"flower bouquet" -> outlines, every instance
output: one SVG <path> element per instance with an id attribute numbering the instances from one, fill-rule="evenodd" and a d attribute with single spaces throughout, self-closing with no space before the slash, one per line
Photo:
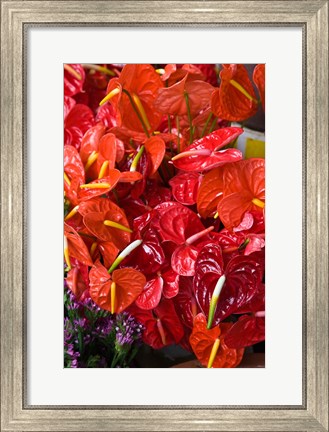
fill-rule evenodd
<path id="1" fill-rule="evenodd" d="M 250 75 L 243 64 L 206 65 L 92 64 L 64 64 L 64 367 L 144 367 L 143 352 L 163 353 L 169 347 L 174 346 L 198 361 L 201 366 L 211 368 L 229 368 L 238 366 L 248 350 L 265 339 L 265 167 L 264 152 L 253 151 L 250 158 L 237 144 L 245 132 L 245 122 L 265 106 L 265 64 L 258 64 Z"/>

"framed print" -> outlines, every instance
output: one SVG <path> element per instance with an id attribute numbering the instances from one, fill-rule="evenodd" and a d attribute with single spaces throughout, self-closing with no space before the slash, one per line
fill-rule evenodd
<path id="1" fill-rule="evenodd" d="M 157 1 L 66 1 L 2 1 L 1 42 L 1 392 L 1 431 L 51 430 L 55 431 L 210 430 L 328 431 L 328 65 L 328 1 Z M 122 65 L 158 65 L 159 71 L 169 64 L 266 64 L 266 330 L 266 361 L 262 368 L 214 368 L 207 357 L 208 368 L 137 368 L 63 367 L 63 297 L 62 286 L 63 190 L 63 64 L 71 77 L 76 64 L 97 65 L 106 63 Z M 134 102 L 143 124 L 148 128 L 137 98 Z M 115 312 L 116 297 L 112 296 L 108 307 Z M 190 128 L 190 145 L 196 128 Z M 185 242 L 198 233 L 194 230 Z M 162 109 L 164 102 L 158 101 L 158 108 Z"/>

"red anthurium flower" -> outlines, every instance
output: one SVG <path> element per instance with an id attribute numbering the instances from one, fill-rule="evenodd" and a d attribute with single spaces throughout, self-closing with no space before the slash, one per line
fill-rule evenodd
<path id="1" fill-rule="evenodd" d="M 202 179 L 200 186 L 198 190 L 197 199 L 197 208 L 200 215 L 204 218 L 210 217 L 215 215 L 217 208 L 218 204 L 222 198 L 223 194 L 223 168 L 216 168 L 206 173 Z"/>
<path id="2" fill-rule="evenodd" d="M 219 129 L 204 137 L 196 141 L 186 148 L 184 152 L 179 154 L 172 159 L 175 167 L 184 171 L 202 171 L 211 169 L 229 162 L 234 162 L 242 159 L 242 154 L 239 150 L 232 148 L 221 150 L 220 149 L 228 144 L 238 137 L 243 131 L 243 129 L 236 127 L 230 127 L 228 128 Z"/>
<path id="3" fill-rule="evenodd" d="M 201 174 L 194 172 L 183 172 L 178 174 L 169 181 L 169 183 L 172 189 L 172 193 L 175 200 L 182 204 L 187 205 L 192 205 L 196 203 L 198 191 L 202 178 Z"/>
<path id="4" fill-rule="evenodd" d="M 84 296 L 86 291 L 88 291 L 88 288 L 79 270 L 79 268 L 75 267 L 68 272 L 66 279 L 66 282 L 68 287 L 73 293 L 78 301 L 80 300 L 82 296 Z"/>
<path id="5" fill-rule="evenodd" d="M 260 283 L 255 293 L 252 297 L 244 306 L 239 308 L 235 313 L 237 314 L 241 314 L 250 313 L 255 314 L 260 311 L 264 311 L 265 309 L 265 284 L 261 283 Z"/>
<path id="6" fill-rule="evenodd" d="M 93 152 L 98 152 L 99 144 L 100 139 L 102 138 L 106 131 L 106 127 L 101 124 L 98 124 L 88 129 L 81 142 L 80 155 L 82 162 L 84 165 L 87 163 L 90 156 Z"/>
<path id="7" fill-rule="evenodd" d="M 82 163 L 78 152 L 75 147 L 67 144 L 64 148 L 64 189 L 66 196 L 69 200 L 73 206 L 78 205 L 78 189 L 80 185 L 84 183 L 85 177 L 84 167 Z"/>
<path id="8" fill-rule="evenodd" d="M 82 91 L 83 90 L 83 86 L 85 79 L 85 73 L 83 67 L 79 64 L 64 64 L 64 96 L 73 96 Z"/>
<path id="9" fill-rule="evenodd" d="M 174 271 L 170 269 L 168 271 L 164 272 L 161 276 L 164 282 L 163 289 L 163 296 L 168 299 L 173 298 L 178 294 L 179 290 L 179 280 L 180 278 L 178 274 Z"/>
<path id="10" fill-rule="evenodd" d="M 258 260 L 254 259 L 250 256 L 236 256 L 231 259 L 226 267 L 225 273 L 223 267 L 223 260 L 220 246 L 215 243 L 210 243 L 202 248 L 197 258 L 195 266 L 195 274 L 193 282 L 196 297 L 201 308 L 208 318 L 208 327 L 211 323 L 213 318 L 216 325 L 225 318 L 234 313 L 251 299 L 257 290 L 263 275 L 263 267 Z M 222 278 L 224 282 L 221 287 L 221 291 L 216 294 L 216 300 L 214 297 L 215 288 Z"/>
<path id="11" fill-rule="evenodd" d="M 252 116 L 257 112 L 258 104 L 254 90 L 246 69 L 242 64 L 224 64 L 221 72 L 220 73 L 221 83 L 219 89 L 213 92 L 211 100 L 211 108 L 213 113 L 219 118 L 231 121 L 242 121 Z"/>
<path id="12" fill-rule="evenodd" d="M 253 74 L 253 80 L 257 87 L 259 92 L 262 104 L 263 109 L 265 110 L 265 64 L 258 64 L 255 68 Z"/>
<path id="13" fill-rule="evenodd" d="M 135 306 L 129 309 L 129 312 L 143 325 L 145 329 L 143 332 L 143 342 L 155 349 L 159 349 L 165 346 L 178 343 L 184 335 L 184 330 L 175 310 L 172 300 L 162 299 L 157 307 L 152 310 L 144 310 L 140 309 Z"/>
<path id="14" fill-rule="evenodd" d="M 79 201 L 83 201 L 91 199 L 104 194 L 112 190 L 120 180 L 121 175 L 120 171 L 115 169 L 111 169 L 107 171 L 107 176 L 102 178 L 98 179 L 86 184 L 80 185 L 79 189 L 78 196 Z"/>
<path id="15" fill-rule="evenodd" d="M 113 263 L 116 257 L 118 256 L 119 250 L 112 242 L 106 242 L 98 241 L 95 245 L 95 253 L 91 255 L 94 261 L 98 258 L 97 250 L 99 251 L 103 258 L 103 264 L 104 262 L 105 267 L 110 268 L 110 267 Z"/>
<path id="16" fill-rule="evenodd" d="M 89 128 L 94 125 L 94 116 L 91 110 L 88 106 L 82 104 L 78 104 L 72 103 L 73 99 L 65 97 L 64 100 L 64 141 L 65 145 L 71 145 L 79 150 L 80 146 L 83 136 Z"/>
<path id="17" fill-rule="evenodd" d="M 158 95 L 155 101 L 154 105 L 157 110 L 165 114 L 176 115 L 182 116 L 187 114 L 189 109 L 192 117 L 208 104 L 212 93 L 214 89 L 210 84 L 204 81 L 187 81 L 188 76 L 186 74 L 183 79 L 170 87 L 163 88 L 158 91 Z"/>
<path id="18" fill-rule="evenodd" d="M 207 321 L 204 315 L 202 313 L 195 316 L 192 333 L 190 337 L 190 343 L 194 353 L 202 365 L 209 368 L 235 368 L 241 361 L 245 350 L 241 349 L 236 350 L 227 346 L 225 341 L 225 337 L 227 333 L 232 326 L 232 323 L 223 323 L 211 329 L 207 330 Z"/>
<path id="19" fill-rule="evenodd" d="M 237 162 L 226 167 L 223 175 L 224 189 L 223 198 L 218 205 L 218 213 L 221 220 L 227 229 L 232 229 L 240 224 L 246 211 L 254 211 L 263 212 L 265 205 L 265 163 L 264 159 L 258 159 L 254 158 Z"/>
<path id="20" fill-rule="evenodd" d="M 104 266 L 98 261 L 97 261 L 89 272 L 90 282 L 90 295 L 94 302 L 100 307 L 113 313 L 119 313 L 123 311 L 132 304 L 142 291 L 146 282 L 144 275 L 135 269 L 128 268 L 116 270 L 110 275 Z"/>
<path id="21" fill-rule="evenodd" d="M 265 340 L 265 317 L 261 316 L 249 315 L 242 315 L 239 319 L 229 330 L 225 336 L 225 343 L 228 347 L 232 348 L 239 349 L 256 344 Z"/>
<path id="22" fill-rule="evenodd" d="M 151 310 L 158 306 L 162 295 L 163 285 L 163 280 L 159 275 L 155 278 L 150 280 L 146 283 L 142 292 L 138 297 L 134 303 L 141 309 L 147 310 Z"/>
<path id="23" fill-rule="evenodd" d="M 126 259 L 123 263 L 123 265 L 128 265 L 137 269 L 148 275 L 153 274 L 159 271 L 162 267 L 165 261 L 165 255 L 160 243 L 159 237 L 154 229 L 150 228 L 145 233 L 142 237 L 143 238 L 143 242 L 140 247 L 132 252 Z"/>
<path id="24" fill-rule="evenodd" d="M 64 251 L 65 257 L 70 256 L 74 257 L 82 263 L 86 265 L 91 266 L 93 263 L 90 256 L 88 249 L 86 245 L 80 236 L 75 230 L 75 229 L 64 222 L 64 239 L 67 239 L 64 241 Z M 67 263 L 70 268 L 69 261 Z M 67 241 L 67 246 L 65 243 Z M 68 249 L 68 252 L 65 251 Z"/>

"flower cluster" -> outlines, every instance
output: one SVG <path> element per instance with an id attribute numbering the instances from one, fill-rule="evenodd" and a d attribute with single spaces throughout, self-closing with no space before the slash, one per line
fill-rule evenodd
<path id="1" fill-rule="evenodd" d="M 65 367 L 77 368 L 86 367 L 129 367 L 135 356 L 141 343 L 143 326 L 136 321 L 131 315 L 126 312 L 114 316 L 98 307 L 89 297 L 82 301 L 78 301 L 73 293 L 66 289 L 64 295 L 64 363 Z"/>
<path id="2" fill-rule="evenodd" d="M 265 340 L 265 161 L 261 157 L 245 159 L 234 143 L 244 132 L 241 123 L 256 113 L 260 104 L 265 110 L 265 65 L 256 65 L 251 80 L 245 67 L 239 64 L 220 64 L 220 74 L 214 65 L 158 65 L 138 64 L 116 65 L 93 65 L 67 64 L 64 68 L 64 211 L 64 255 L 67 268 L 66 283 L 71 294 L 65 326 L 66 365 L 72 367 L 93 367 L 97 364 L 126 365 L 131 347 L 141 334 L 143 342 L 156 350 L 175 343 L 192 352 L 205 367 L 235 367 L 241 362 L 245 348 Z M 110 363 L 103 351 L 102 357 L 85 362 L 84 351 L 90 341 L 116 352 Z M 84 307 L 84 314 L 78 313 L 81 303 Z"/>

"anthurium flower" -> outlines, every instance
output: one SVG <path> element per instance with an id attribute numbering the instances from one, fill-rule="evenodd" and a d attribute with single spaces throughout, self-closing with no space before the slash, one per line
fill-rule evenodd
<path id="1" fill-rule="evenodd" d="M 83 90 L 83 86 L 85 79 L 85 72 L 83 68 L 80 64 L 64 64 L 64 96 L 73 96 L 75 95 Z"/>
<path id="2" fill-rule="evenodd" d="M 79 268 L 75 267 L 73 267 L 68 273 L 66 278 L 66 282 L 68 287 L 73 293 L 78 301 L 80 300 L 83 295 L 85 295 L 85 292 L 89 290 L 79 270 Z"/>
<path id="3" fill-rule="evenodd" d="M 89 183 L 80 185 L 79 188 L 78 197 L 79 201 L 83 201 L 91 199 L 104 194 L 112 190 L 116 185 L 120 179 L 121 175 L 120 171 L 113 169 L 109 169 L 107 175 L 107 176 L 93 181 Z"/>
<path id="4" fill-rule="evenodd" d="M 94 302 L 100 307 L 113 313 L 119 313 L 125 310 L 130 305 L 131 305 L 142 291 L 146 282 L 144 275 L 135 269 L 127 268 L 116 270 L 110 275 L 105 267 L 98 261 L 97 261 L 89 272 L 90 282 L 90 295 Z"/>
<path id="5" fill-rule="evenodd" d="M 213 321 L 216 325 L 225 318 L 234 313 L 251 299 L 257 290 L 263 275 L 263 264 L 249 256 L 236 256 L 231 259 L 224 270 L 224 264 L 220 246 L 215 243 L 211 243 L 204 246 L 199 253 L 195 265 L 195 274 L 193 284 L 196 297 L 202 310 L 208 318 L 211 317 L 208 326 L 210 327 Z M 214 293 L 218 283 L 224 277 L 223 281 L 214 305 Z"/>
<path id="6" fill-rule="evenodd" d="M 158 306 L 162 295 L 163 285 L 163 280 L 159 275 L 155 278 L 150 280 L 146 283 L 142 292 L 137 298 L 135 303 L 140 309 L 147 310 L 151 310 Z"/>
<path id="7" fill-rule="evenodd" d="M 143 310 L 133 305 L 128 311 L 144 326 L 143 341 L 155 349 L 159 349 L 165 346 L 179 343 L 184 335 L 184 330 L 178 316 L 177 315 L 172 300 L 162 299 L 157 307 L 152 310 Z"/>
<path id="8" fill-rule="evenodd" d="M 194 172 L 182 172 L 173 177 L 169 182 L 172 189 L 172 194 L 176 201 L 182 204 L 187 205 L 192 205 L 196 203 L 198 191 L 202 178 L 201 174 Z"/>
<path id="9" fill-rule="evenodd" d="M 244 348 L 255 344 L 261 342 L 265 340 L 265 319 L 263 316 L 251 315 L 242 315 L 239 319 L 229 330 L 225 336 L 225 342 L 228 347 L 238 349 Z"/>
<path id="10" fill-rule="evenodd" d="M 204 218 L 214 216 L 217 211 L 218 204 L 222 198 L 223 194 L 223 168 L 214 168 L 203 176 L 197 195 L 197 209 L 199 214 Z"/>
<path id="11" fill-rule="evenodd" d="M 213 113 L 219 118 L 231 121 L 242 121 L 252 116 L 257 112 L 258 106 L 254 90 L 246 69 L 242 64 L 223 64 L 223 68 L 220 73 L 221 82 L 219 89 L 213 92 L 211 100 L 211 108 Z"/>
<path id="12" fill-rule="evenodd" d="M 147 139 L 145 143 L 144 144 L 146 153 L 147 153 L 150 159 L 151 168 L 150 173 L 150 175 L 153 175 L 158 169 L 162 162 L 163 158 L 165 154 L 166 148 L 164 140 L 160 137 L 158 136 L 154 136 L 148 139 Z"/>
<path id="13" fill-rule="evenodd" d="M 255 68 L 253 72 L 253 80 L 258 89 L 260 96 L 262 104 L 263 109 L 265 110 L 265 64 L 258 64 Z"/>
<path id="14" fill-rule="evenodd" d="M 154 103 L 155 109 L 165 114 L 182 116 L 187 115 L 189 110 L 192 117 L 208 104 L 212 93 L 214 89 L 210 84 L 204 81 L 195 80 L 191 81 L 187 81 L 187 74 L 183 79 L 170 87 L 163 88 L 158 91 L 158 95 Z"/>
<path id="15" fill-rule="evenodd" d="M 243 131 L 243 129 L 236 127 L 231 127 L 227 128 L 219 129 L 204 137 L 196 141 L 186 148 L 185 151 L 172 158 L 175 167 L 184 171 L 203 171 L 211 169 L 229 162 L 234 162 L 242 159 L 242 154 L 239 150 L 232 148 L 221 150 L 220 149 L 228 144 L 238 137 Z"/>
<path id="16" fill-rule="evenodd" d="M 66 258 L 71 256 L 77 259 L 82 263 L 86 265 L 91 266 L 93 263 L 90 256 L 89 251 L 86 245 L 80 236 L 75 230 L 75 229 L 64 222 L 64 254 Z M 68 266 L 70 267 L 69 263 L 67 262 Z"/>
<path id="17" fill-rule="evenodd" d="M 202 365 L 209 368 L 233 368 L 239 365 L 243 357 L 244 349 L 235 349 L 227 347 L 225 340 L 225 336 L 233 324 L 231 323 L 223 323 L 211 329 L 207 329 L 207 321 L 205 316 L 201 313 L 195 317 L 192 333 L 190 337 L 190 343 L 194 353 Z"/>
<path id="18" fill-rule="evenodd" d="M 238 226 L 241 222 L 245 213 L 249 211 L 254 211 L 263 212 L 265 205 L 265 163 L 264 159 L 255 159 L 243 160 L 225 167 L 223 178 L 224 185 L 223 198 L 218 205 L 218 213 L 221 220 L 227 229 L 232 229 Z"/>
<path id="19" fill-rule="evenodd" d="M 64 141 L 65 145 L 71 145 L 79 150 L 80 146 L 83 136 L 88 130 L 88 129 L 94 125 L 94 116 L 91 110 L 88 106 L 81 104 L 72 103 L 73 99 L 66 97 L 64 99 Z"/>
<path id="20" fill-rule="evenodd" d="M 179 284 L 179 290 L 177 294 L 173 299 L 176 311 L 182 322 L 186 326 L 191 329 L 193 328 L 193 324 L 195 316 L 201 311 L 196 299 L 194 292 L 193 285 L 193 277 L 180 277 Z"/>
<path id="21" fill-rule="evenodd" d="M 151 65 L 143 64 L 128 64 L 124 66 L 119 78 L 110 80 L 107 90 L 108 95 L 118 88 L 117 96 L 111 97 L 110 101 L 118 112 L 120 116 L 118 120 L 120 126 L 123 125 L 137 131 L 149 133 L 155 130 L 160 122 L 162 115 L 154 107 L 154 100 L 159 89 L 163 87 L 162 81 Z"/>
<path id="22" fill-rule="evenodd" d="M 93 198 L 80 204 L 78 211 L 83 217 L 84 224 L 94 236 L 103 241 L 111 241 L 120 250 L 124 248 L 129 244 L 132 230 L 130 228 L 125 213 L 118 206 L 108 199 L 102 198 Z"/>

